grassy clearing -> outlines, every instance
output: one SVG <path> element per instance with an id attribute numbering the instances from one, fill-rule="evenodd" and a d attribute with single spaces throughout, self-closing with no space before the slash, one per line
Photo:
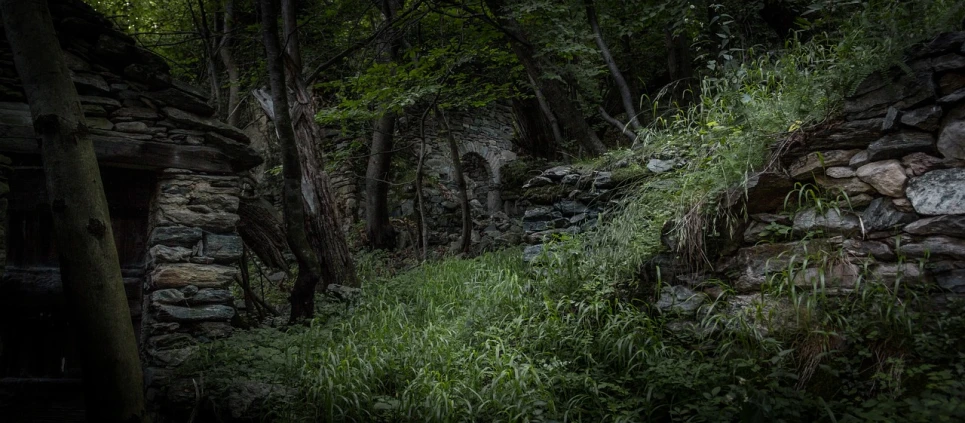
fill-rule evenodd
<path id="1" fill-rule="evenodd" d="M 788 287 L 794 267 L 770 284 L 768 297 L 803 304 L 793 317 L 808 323 L 783 332 L 769 325 L 766 303 L 758 306 L 756 315 L 734 314 L 722 303 L 707 306 L 699 323 L 687 322 L 620 299 L 618 286 L 628 283 L 643 261 L 660 250 L 660 231 L 665 221 L 683 216 L 708 216 L 711 200 L 725 188 L 741 184 L 749 171 L 761 167 L 776 136 L 824 119 L 864 75 L 895 60 L 901 49 L 916 37 L 951 27 L 962 19 L 962 5 L 952 1 L 871 3 L 838 33 L 814 36 L 808 43 L 793 43 L 782 53 L 765 53 L 703 81 L 701 102 L 685 111 L 656 117 L 639 150 L 614 152 L 593 166 L 604 166 L 624 158 L 639 164 L 654 154 L 683 161 L 681 169 L 645 179 L 631 178 L 634 193 L 601 229 L 584 237 L 564 241 L 532 268 L 522 266 L 517 249 L 466 260 L 445 260 L 392 277 L 382 277 L 368 265 L 364 295 L 356 305 L 329 305 L 325 314 L 309 328 L 255 330 L 209 346 L 189 370 L 204 373 L 209 393 L 216 396 L 241 379 L 285 386 L 289 395 L 275 396 L 266 407 L 268 419 L 285 422 L 344 421 L 605 421 L 828 421 L 956 421 L 965 418 L 965 306 L 953 303 L 944 311 L 919 312 L 915 290 L 869 282 L 845 297 L 805 294 Z"/>

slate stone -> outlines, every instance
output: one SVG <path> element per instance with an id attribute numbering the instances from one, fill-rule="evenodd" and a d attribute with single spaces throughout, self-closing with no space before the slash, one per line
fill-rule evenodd
<path id="1" fill-rule="evenodd" d="M 660 295 L 655 305 L 660 310 L 665 313 L 694 314 L 706 300 L 706 295 L 702 293 L 697 293 L 685 286 L 678 285 L 672 286 L 664 286 L 661 290 Z"/>
<path id="2" fill-rule="evenodd" d="M 544 247 L 541 243 L 537 245 L 531 245 L 524 248 L 523 253 L 523 261 L 528 263 L 534 260 L 538 256 L 542 253 Z"/>
<path id="3" fill-rule="evenodd" d="M 527 181 L 522 187 L 524 189 L 553 185 L 553 181 L 549 178 L 542 176 L 536 176 Z"/>
<path id="4" fill-rule="evenodd" d="M 569 174 L 563 177 L 561 181 L 562 185 L 570 185 L 575 186 L 579 184 L 581 177 L 581 175 L 577 174 L 573 173 L 575 174 Z"/>
<path id="5" fill-rule="evenodd" d="M 944 289 L 956 293 L 965 294 L 965 269 L 957 269 L 935 275 L 935 279 L 937 284 Z"/>
<path id="6" fill-rule="evenodd" d="M 241 238 L 236 235 L 222 235 L 208 234 L 204 236 L 204 255 L 212 258 L 217 262 L 234 262 L 240 259 L 242 254 L 243 244 Z"/>
<path id="7" fill-rule="evenodd" d="M 196 294 L 186 299 L 187 303 L 191 305 L 208 304 L 226 304 L 232 301 L 233 297 L 230 291 L 223 289 L 201 289 Z"/>
<path id="8" fill-rule="evenodd" d="M 940 169 L 945 167 L 943 160 L 939 158 L 921 152 L 910 154 L 902 158 L 902 165 L 907 169 L 909 176 L 920 176 L 933 170 Z"/>
<path id="9" fill-rule="evenodd" d="M 955 120 L 946 124 L 942 129 L 938 137 L 937 146 L 938 152 L 947 159 L 954 159 L 965 160 L 965 121 L 959 120 Z"/>
<path id="10" fill-rule="evenodd" d="M 151 293 L 150 297 L 151 299 L 151 303 L 155 305 L 165 304 L 172 305 L 179 304 L 183 305 L 186 304 L 186 299 L 183 293 L 177 289 L 161 289 Z"/>
<path id="11" fill-rule="evenodd" d="M 938 103 L 943 104 L 949 104 L 956 103 L 960 101 L 965 98 L 965 88 L 961 88 L 954 91 L 946 95 L 945 95 L 938 99 Z"/>
<path id="12" fill-rule="evenodd" d="M 220 288 L 230 285 L 239 274 L 239 270 L 235 267 L 216 265 L 206 265 L 190 263 L 178 263 L 176 264 L 161 264 L 155 267 L 150 276 L 150 281 L 155 288 L 178 288 L 190 285 L 206 288 Z"/>
<path id="13" fill-rule="evenodd" d="M 790 165 L 788 170 L 790 175 L 793 179 L 799 180 L 808 179 L 814 174 L 819 173 L 824 174 L 823 168 L 847 165 L 851 159 L 860 151 L 858 150 L 831 150 L 822 152 L 814 152 L 798 159 Z"/>
<path id="14" fill-rule="evenodd" d="M 131 122 L 120 122 L 115 125 L 115 129 L 121 132 L 144 133 L 151 133 L 147 125 L 143 122 L 137 121 Z"/>
<path id="15" fill-rule="evenodd" d="M 918 177 L 913 178 L 908 182 L 907 196 L 918 213 L 924 215 L 965 214 L 965 169 L 961 168 L 935 170 Z"/>
<path id="16" fill-rule="evenodd" d="M 905 226 L 903 230 L 908 233 L 916 235 L 945 235 L 965 238 L 965 215 L 941 215 L 916 221 Z"/>
<path id="17" fill-rule="evenodd" d="M 854 155 L 849 161 L 848 165 L 853 168 L 857 168 L 866 164 L 870 162 L 868 150 L 862 150 Z"/>
<path id="18" fill-rule="evenodd" d="M 161 90 L 142 93 L 145 97 L 159 102 L 165 105 L 169 105 L 198 115 L 204 117 L 211 117 L 216 111 L 213 107 L 209 105 L 201 98 L 196 97 L 176 88 L 167 88 Z"/>
<path id="19" fill-rule="evenodd" d="M 809 151 L 831 150 L 838 149 L 864 149 L 873 141 L 881 137 L 882 118 L 874 118 L 870 119 L 862 119 L 845 122 L 839 122 L 827 125 L 808 133 L 805 142 L 798 148 L 792 147 L 791 153 L 795 154 L 802 153 L 802 149 Z"/>
<path id="20" fill-rule="evenodd" d="M 834 208 L 822 213 L 814 209 L 807 209 L 796 214 L 794 218 L 793 225 L 794 230 L 803 233 L 819 231 L 825 234 L 851 235 L 860 232 L 860 223 L 857 217 L 849 214 L 843 214 Z"/>
<path id="21" fill-rule="evenodd" d="M 876 161 L 899 158 L 909 153 L 921 151 L 929 151 L 933 149 L 935 141 L 933 136 L 927 133 L 906 131 L 884 136 L 867 147 L 869 161 Z"/>
<path id="22" fill-rule="evenodd" d="M 915 263 L 879 263 L 871 268 L 869 279 L 874 282 L 882 283 L 888 286 L 893 286 L 900 281 L 901 284 L 908 285 L 922 285 L 932 283 L 933 280 L 928 272 Z"/>
<path id="23" fill-rule="evenodd" d="M 783 208 L 784 199 L 787 194 L 793 187 L 793 182 L 788 178 L 781 174 L 773 172 L 767 172 L 765 173 L 756 173 L 749 176 L 745 185 L 746 195 L 746 202 L 745 206 L 749 214 L 765 213 L 769 213 L 777 211 Z"/>
<path id="24" fill-rule="evenodd" d="M 565 200 L 558 202 L 555 206 L 556 209 L 561 212 L 564 217 L 568 217 L 579 214 L 586 213 L 588 210 L 587 206 L 581 203 L 575 201 L 569 200 Z"/>
<path id="25" fill-rule="evenodd" d="M 886 160 L 869 163 L 857 169 L 856 174 L 859 179 L 875 188 L 880 193 L 892 197 L 902 197 L 904 194 L 904 189 L 907 179 L 904 169 L 898 160 Z"/>
<path id="26" fill-rule="evenodd" d="M 104 79 L 104 78 L 98 75 L 82 73 L 72 73 L 71 78 L 79 94 L 80 93 L 87 93 L 93 95 L 100 95 L 110 93 L 110 87 Z"/>
<path id="27" fill-rule="evenodd" d="M 209 305 L 193 307 L 185 307 L 169 305 L 161 305 L 157 307 L 157 317 L 159 321 L 166 322 L 177 322 L 181 323 L 190 322 L 217 321 L 230 321 L 234 316 L 236 310 L 232 307 L 224 305 Z"/>
<path id="28" fill-rule="evenodd" d="M 896 123 L 899 121 L 900 113 L 898 109 L 894 107 L 889 107 L 886 113 L 882 123 L 882 131 L 889 132 L 896 128 Z"/>
<path id="29" fill-rule="evenodd" d="M 843 193 L 850 197 L 854 197 L 863 194 L 869 194 L 875 192 L 874 188 L 870 185 L 862 181 L 856 177 L 835 179 L 820 174 L 815 176 L 815 183 L 835 195 Z"/>
<path id="30" fill-rule="evenodd" d="M 237 141 L 247 145 L 251 140 L 239 129 L 221 122 L 215 119 L 204 117 L 172 107 L 164 107 L 163 112 L 173 121 L 184 125 L 190 128 L 206 131 L 210 131 Z"/>
<path id="31" fill-rule="evenodd" d="M 930 72 L 920 72 L 914 75 L 907 75 L 902 72 L 896 81 L 886 84 L 879 88 L 857 97 L 846 99 L 844 106 L 844 113 L 852 119 L 863 119 L 885 115 L 887 109 L 890 105 L 900 109 L 910 108 L 916 106 L 929 99 L 933 99 L 936 94 L 936 88 Z"/>
<path id="32" fill-rule="evenodd" d="M 865 231 L 878 231 L 885 230 L 917 220 L 917 215 L 910 213 L 903 213 L 897 210 L 893 205 L 890 199 L 880 197 L 873 200 L 862 214 L 862 218 Z"/>
<path id="33" fill-rule="evenodd" d="M 912 47 L 909 52 L 915 57 L 933 56 L 958 51 L 965 39 L 965 32 L 945 32 L 923 45 Z"/>
<path id="34" fill-rule="evenodd" d="M 230 158 L 230 162 L 235 170 L 246 170 L 259 165 L 264 161 L 263 157 L 254 149 L 248 145 L 212 132 L 206 132 L 204 136 L 206 144 L 217 148 Z"/>
<path id="35" fill-rule="evenodd" d="M 893 250 L 884 242 L 871 240 L 865 241 L 854 239 L 847 239 L 842 243 L 842 247 L 850 256 L 865 258 L 873 258 L 880 261 L 894 260 L 896 256 Z"/>
<path id="36" fill-rule="evenodd" d="M 535 232 L 543 231 L 552 227 L 553 223 L 552 221 L 523 221 L 523 230 L 528 233 Z"/>
<path id="37" fill-rule="evenodd" d="M 675 164 L 673 161 L 656 159 L 655 158 L 649 160 L 646 166 L 647 169 L 656 174 L 668 172 L 668 171 L 672 170 Z"/>
<path id="38" fill-rule="evenodd" d="M 188 260 L 192 253 L 191 249 L 179 246 L 154 245 L 150 250 L 150 255 L 154 263 L 170 263 L 183 262 Z"/>
<path id="39" fill-rule="evenodd" d="M 913 127 L 928 132 L 933 132 L 938 130 L 940 120 L 942 116 L 942 108 L 937 105 L 929 105 L 906 112 L 901 117 L 900 122 L 905 125 Z"/>
<path id="40" fill-rule="evenodd" d="M 596 189 L 606 189 L 611 188 L 615 186 L 615 182 L 612 178 L 612 172 L 599 172 L 594 175 L 593 181 L 593 187 Z"/>
<path id="41" fill-rule="evenodd" d="M 79 99 L 82 105 L 92 105 L 104 107 L 106 109 L 115 109 L 121 107 L 121 103 L 114 99 L 105 97 L 95 96 L 90 96 L 80 95 Z"/>
<path id="42" fill-rule="evenodd" d="M 160 117 L 157 112 L 149 108 L 141 107 L 124 107 L 114 111 L 111 116 L 118 117 L 127 117 L 140 120 L 155 120 Z"/>
<path id="43" fill-rule="evenodd" d="M 923 240 L 902 244 L 898 249 L 900 254 L 910 258 L 947 258 L 959 260 L 965 260 L 965 240 L 942 235 L 925 238 Z"/>
<path id="44" fill-rule="evenodd" d="M 554 181 L 560 181 L 566 176 L 575 172 L 571 166 L 557 166 L 546 170 L 541 173 L 541 176 L 546 177 Z"/>
<path id="45" fill-rule="evenodd" d="M 541 220 L 541 218 L 549 218 L 549 216 L 554 210 L 552 206 L 538 206 L 526 210 L 523 217 L 524 221 Z"/>
<path id="46" fill-rule="evenodd" d="M 181 246 L 184 247 L 193 247 L 202 237 L 202 232 L 200 228 L 193 227 L 171 226 L 165 227 L 157 227 L 152 232 L 148 243 L 151 245 L 161 245 L 173 247 Z"/>

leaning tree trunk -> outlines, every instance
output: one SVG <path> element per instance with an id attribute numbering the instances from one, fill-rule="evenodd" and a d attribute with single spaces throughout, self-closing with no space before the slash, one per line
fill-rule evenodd
<path id="1" fill-rule="evenodd" d="M 553 111 L 567 137 L 575 139 L 593 155 L 603 154 L 606 150 L 596 133 L 592 131 L 578 105 L 568 94 L 566 89 L 558 80 L 545 78 L 543 66 L 536 57 L 536 52 L 520 24 L 513 17 L 498 15 L 505 5 L 505 0 L 486 0 L 487 7 L 497 16 L 503 30 L 509 35 L 510 46 L 519 61 L 523 66 L 530 78 L 537 83 L 540 90 Z"/>
<path id="2" fill-rule="evenodd" d="M 339 223 L 339 214 L 331 189 L 330 178 L 325 170 L 319 146 L 323 139 L 321 129 L 314 120 L 316 111 L 308 85 L 301 76 L 301 59 L 300 48 L 297 32 L 297 23 L 294 4 L 291 0 L 283 0 L 282 5 L 284 12 L 283 20 L 286 43 L 285 69 L 288 88 L 295 94 L 290 105 L 292 123 L 301 166 L 301 186 L 308 220 L 307 224 L 309 239 L 316 254 L 321 259 L 322 283 L 314 288 L 319 291 L 324 291 L 330 283 L 354 287 L 360 286 L 355 267 L 348 245 Z"/>
<path id="3" fill-rule="evenodd" d="M 59 254 L 64 291 L 78 339 L 82 361 L 88 420 L 94 422 L 141 422 L 145 420 L 144 388 L 136 341 L 114 241 L 106 198 L 92 142 L 86 137 L 87 129 L 80 103 L 56 37 L 48 8 L 43 0 L 3 0 L 0 4 L 6 36 L 12 48 L 17 71 L 21 78 L 31 111 L 34 127 L 42 139 L 43 164 L 53 219 L 54 236 Z"/>
<path id="4" fill-rule="evenodd" d="M 638 120 L 636 108 L 628 85 L 622 73 L 619 69 L 603 37 L 594 5 L 593 0 L 584 0 L 587 17 L 593 33 L 594 39 L 608 68 L 620 94 L 624 110 L 626 112 L 629 125 L 634 131 L 640 131 L 643 129 Z M 624 125 L 618 125 L 618 130 L 625 133 Z"/>
<path id="5" fill-rule="evenodd" d="M 466 182 L 456 139 L 453 135 L 447 119 L 437 106 L 435 106 L 435 117 L 441 126 L 441 131 L 445 133 L 450 152 L 450 157 L 452 162 L 455 179 L 457 186 L 462 219 L 460 243 L 458 250 L 463 253 L 468 252 L 471 240 L 471 219 L 469 202 Z"/>
<path id="6" fill-rule="evenodd" d="M 290 322 L 313 317 L 315 288 L 321 278 L 321 263 L 309 240 L 307 226 L 308 222 L 304 206 L 305 198 L 302 192 L 302 168 L 288 105 L 286 80 L 282 62 L 282 53 L 278 37 L 277 12 L 274 7 L 274 0 L 260 0 L 263 36 L 266 53 L 266 60 L 272 97 L 273 118 L 281 146 L 283 173 L 283 202 L 286 236 L 290 247 L 298 265 L 298 276 L 291 292 L 290 301 L 292 306 Z"/>

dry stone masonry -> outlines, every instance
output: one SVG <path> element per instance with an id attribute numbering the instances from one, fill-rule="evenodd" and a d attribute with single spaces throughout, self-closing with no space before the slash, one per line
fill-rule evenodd
<path id="1" fill-rule="evenodd" d="M 869 283 L 903 284 L 930 287 L 937 301 L 965 294 L 965 47 L 965 33 L 943 34 L 910 53 L 905 64 L 914 71 L 908 74 L 897 67 L 868 76 L 845 102 L 844 118 L 799 137 L 782 158 L 787 175 L 773 172 L 755 175 L 747 186 L 747 201 L 729 205 L 734 211 L 747 210 L 749 218 L 740 237 L 721 249 L 712 270 L 693 275 L 683 266 L 672 266 L 663 279 L 668 282 L 656 304 L 662 310 L 691 313 L 695 305 L 723 294 L 720 290 L 700 283 L 712 277 L 728 281 L 738 293 L 728 300 L 737 308 L 750 307 L 759 302 L 766 285 L 784 280 L 805 290 L 820 282 L 832 291 L 853 289 L 860 278 Z M 786 207 L 772 198 L 783 200 L 790 191 L 795 200 L 803 190 L 823 200 L 822 205 L 810 200 Z"/>
<path id="2" fill-rule="evenodd" d="M 50 0 L 50 6 L 56 29 L 80 100 L 102 172 L 132 312 L 139 333 L 149 399 L 155 404 L 170 404 L 170 400 L 183 400 L 189 407 L 194 401 L 194 386 L 189 382 L 174 380 L 172 370 L 198 348 L 197 344 L 229 335 L 235 311 L 229 287 L 238 277 L 242 243 L 236 231 L 242 173 L 262 162 L 244 132 L 219 121 L 203 92 L 172 78 L 165 60 L 137 46 L 132 38 L 113 28 L 107 19 L 79 0 Z M 16 326 L 52 314 L 62 313 L 63 303 L 55 257 L 48 253 L 49 224 L 29 211 L 46 212 L 38 141 L 32 126 L 28 106 L 12 61 L 10 45 L 0 41 L 0 155 L 0 223 L 0 303 L 7 304 L 34 304 L 15 317 L 5 316 L 0 328 L 4 352 L 38 357 L 18 367 L 5 357 L 1 376 L 77 379 L 78 373 L 69 371 L 35 371 L 50 353 L 18 340 Z M 15 237 L 6 232 L 8 194 L 13 188 L 17 193 L 10 204 L 24 230 Z M 24 253 L 17 252 L 17 268 L 3 268 L 7 245 L 16 241 Z M 70 368 L 74 357 L 49 357 Z M 51 343 L 70 343 L 70 336 L 51 337 Z M 67 323 L 58 320 L 44 323 L 57 329 Z M 45 297 L 30 296 L 43 284 Z"/>

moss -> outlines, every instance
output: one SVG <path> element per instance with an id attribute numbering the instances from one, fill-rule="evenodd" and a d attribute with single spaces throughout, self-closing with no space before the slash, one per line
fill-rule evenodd
<path id="1" fill-rule="evenodd" d="M 551 204 L 557 200 L 565 197 L 568 192 L 565 186 L 558 184 L 544 186 L 527 189 L 522 192 L 522 198 L 536 204 Z"/>
<path id="2" fill-rule="evenodd" d="M 644 167 L 635 164 L 627 167 L 616 169 L 612 172 L 612 180 L 618 185 L 623 185 L 641 181 L 646 178 L 652 175 L 650 171 Z"/>

